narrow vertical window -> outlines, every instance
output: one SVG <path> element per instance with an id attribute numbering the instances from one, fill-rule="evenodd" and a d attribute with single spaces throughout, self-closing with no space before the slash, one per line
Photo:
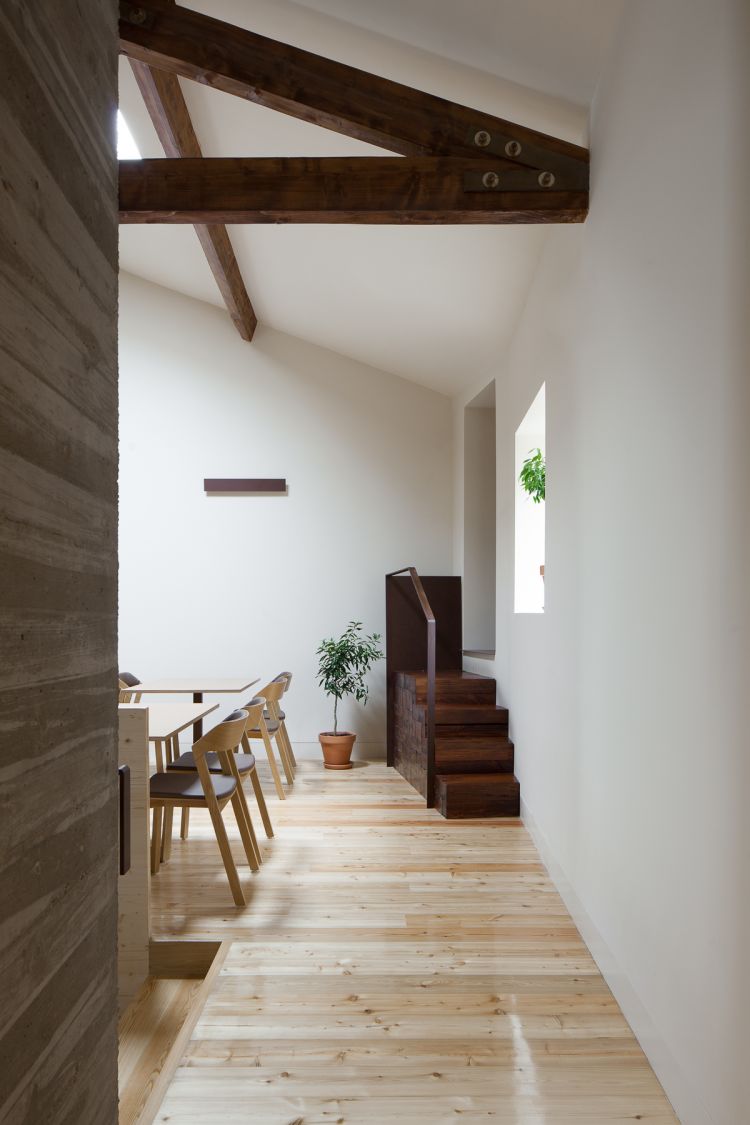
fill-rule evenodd
<path id="1" fill-rule="evenodd" d="M 514 607 L 516 613 L 542 613 L 544 608 L 546 457 L 545 388 L 543 384 L 517 430 L 515 437 L 515 592 Z"/>
<path id="2" fill-rule="evenodd" d="M 494 380 L 466 406 L 464 413 L 464 548 L 463 593 L 464 650 L 495 651 L 496 531 L 496 432 L 495 385 Z"/>

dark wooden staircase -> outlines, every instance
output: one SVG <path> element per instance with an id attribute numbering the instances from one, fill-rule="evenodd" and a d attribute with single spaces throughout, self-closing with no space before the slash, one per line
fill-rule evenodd
<path id="1" fill-rule="evenodd" d="M 514 775 L 514 748 L 508 734 L 508 709 L 496 705 L 496 680 L 462 670 L 461 633 L 461 579 L 454 577 L 425 577 L 421 579 L 412 568 L 408 578 L 389 575 L 386 584 L 386 644 L 388 668 L 388 760 L 445 818 L 499 817 L 518 816 L 520 808 L 519 784 Z M 430 699 L 431 675 L 434 686 L 434 701 Z"/>
<path id="2" fill-rule="evenodd" d="M 447 818 L 517 816 L 519 812 L 519 785 L 513 774 L 514 748 L 508 736 L 508 710 L 495 704 L 496 684 L 493 679 L 458 670 L 436 672 L 434 805 Z M 398 738 L 394 765 L 426 798 L 427 714 L 427 678 L 424 672 L 399 672 L 396 677 L 396 697 Z"/>

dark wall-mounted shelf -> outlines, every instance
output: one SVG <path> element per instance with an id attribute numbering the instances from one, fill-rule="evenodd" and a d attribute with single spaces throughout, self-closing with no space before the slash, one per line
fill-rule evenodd
<path id="1" fill-rule="evenodd" d="M 204 483 L 204 491 L 209 494 L 225 494 L 229 493 L 242 494 L 285 494 L 287 490 L 287 482 L 285 478 L 205 478 Z"/>

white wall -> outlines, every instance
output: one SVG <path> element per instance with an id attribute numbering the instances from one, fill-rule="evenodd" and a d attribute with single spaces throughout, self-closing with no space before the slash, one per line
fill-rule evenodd
<path id="1" fill-rule="evenodd" d="M 685 1125 L 739 1125 L 750 1120 L 748 1001 L 749 752 L 745 703 L 748 683 L 748 396 L 747 47 L 747 6 L 732 0 L 631 0 L 595 105 L 592 133 L 593 183 L 591 214 L 585 226 L 553 231 L 512 346 L 497 372 L 498 464 L 498 650 L 496 662 L 472 665 L 498 675 L 500 696 L 509 706 L 526 816 L 555 875 Z M 544 616 L 513 615 L 513 434 L 542 379 L 547 389 L 546 603 Z M 456 403 L 456 433 L 464 401 Z M 455 483 L 459 516 L 463 489 Z"/>
<path id="2" fill-rule="evenodd" d="M 290 337 L 260 327 L 251 345 L 241 341 L 224 312 L 124 274 L 120 292 L 121 459 L 120 474 L 120 666 L 144 679 L 161 674 L 257 675 L 268 679 L 287 667 L 296 675 L 288 709 L 295 743 L 315 743 L 319 731 L 331 727 L 329 707 L 315 681 L 315 650 L 321 638 L 341 631 L 351 618 L 363 621 L 367 630 L 384 631 L 384 572 L 412 563 L 425 573 L 451 572 L 451 510 L 445 499 L 451 490 L 451 405 L 447 398 Z M 384 752 L 384 664 L 372 676 L 372 695 L 367 707 L 345 703 L 342 723 L 358 732 L 360 753 Z M 206 497 L 203 477 L 287 477 L 288 497 Z M 222 700 L 220 715 L 238 700 Z"/>

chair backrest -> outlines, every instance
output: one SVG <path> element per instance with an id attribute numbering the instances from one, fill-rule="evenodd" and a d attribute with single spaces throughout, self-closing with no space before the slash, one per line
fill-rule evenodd
<path id="1" fill-rule="evenodd" d="M 266 699 L 262 694 L 254 697 L 245 704 L 244 708 L 248 715 L 247 728 L 251 730 L 256 729 L 259 725 L 266 707 Z"/>
<path id="2" fill-rule="evenodd" d="M 132 690 L 142 682 L 130 672 L 120 672 L 118 677 L 119 695 L 119 703 L 141 702 L 141 693 Z"/>
<path id="3" fill-rule="evenodd" d="M 236 721 L 244 717 L 247 711 L 246 707 L 234 710 L 223 719 L 222 722 L 231 722 Z"/>
<path id="4" fill-rule="evenodd" d="M 196 765 L 207 753 L 214 752 L 220 756 L 232 753 L 240 743 L 246 727 L 249 713 L 244 709 L 238 709 L 194 743 L 192 749 Z"/>
<path id="5" fill-rule="evenodd" d="M 282 680 L 278 678 L 269 682 L 258 694 L 266 699 L 267 703 L 277 703 L 283 695 L 286 687 L 286 680 Z"/>
<path id="6" fill-rule="evenodd" d="M 275 677 L 275 681 L 283 681 L 285 682 L 283 695 L 288 691 L 291 684 L 292 678 L 292 673 L 287 671 L 286 671 L 279 674 Z"/>

